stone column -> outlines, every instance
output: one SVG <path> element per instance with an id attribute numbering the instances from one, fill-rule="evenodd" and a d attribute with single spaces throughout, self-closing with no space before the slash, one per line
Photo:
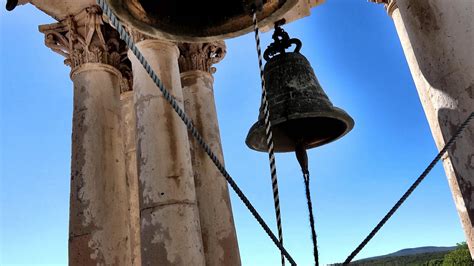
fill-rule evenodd
<path id="1" fill-rule="evenodd" d="M 134 105 L 134 97 L 131 68 L 128 68 L 122 69 L 122 73 L 126 73 L 122 79 L 121 96 L 120 94 L 121 104 L 121 111 L 122 129 L 124 141 L 125 162 L 127 183 L 128 187 L 128 197 L 130 221 L 130 241 L 132 266 L 141 266 L 140 233 L 140 222 L 139 199 L 139 190 L 136 151 L 136 117 Z"/>
<path id="2" fill-rule="evenodd" d="M 135 93 L 135 106 L 137 117 L 137 156 L 140 185 L 141 248 L 142 254 L 142 264 L 147 265 L 193 265 L 197 266 L 205 265 L 198 209 L 197 205 L 187 130 L 185 126 L 166 101 L 159 90 L 135 57 L 130 52 L 129 57 L 132 61 L 133 79 L 133 89 Z M 166 87 L 179 103 L 183 107 L 183 98 L 178 65 L 179 50 L 175 44 L 154 39 L 143 39 L 140 34 L 134 33 L 134 37 L 140 50 L 161 79 Z"/>
<path id="3" fill-rule="evenodd" d="M 422 104 L 438 149 L 442 148 L 455 132 L 457 128 L 474 110 L 474 2 L 467 0 L 452 1 L 438 0 L 373 0 L 377 2 L 384 2 L 388 12 L 392 16 Z M 471 255 L 474 259 L 474 126 L 472 122 L 464 132 L 462 136 L 443 158 L 443 164 L 457 209 L 464 229 Z"/>
<path id="4" fill-rule="evenodd" d="M 204 249 L 207 266 L 218 266 L 222 265 L 231 266 L 241 265 L 236 233 L 233 218 L 227 183 L 213 163 L 192 136 L 189 136 L 196 191 L 198 203 Z M 190 116 L 198 130 L 222 162 L 223 156 L 216 110 L 214 99 L 213 85 L 214 79 L 212 75 L 216 69 L 210 66 L 223 59 L 226 47 L 223 41 L 211 43 L 183 43 L 178 45 L 181 53 L 179 60 L 183 90 L 185 111 Z"/>
<path id="5" fill-rule="evenodd" d="M 91 6 L 81 12 L 58 23 L 40 26 L 40 31 L 45 34 L 45 44 L 53 50 L 66 57 L 65 63 L 72 67 L 71 76 L 74 86 L 74 96 L 71 173 L 70 219 L 69 227 L 69 265 L 131 265 L 129 222 L 127 190 L 123 141 L 120 123 L 120 82 L 122 77 L 119 69 L 126 50 L 118 38 L 116 31 L 102 21 L 102 15 L 98 6 Z"/>

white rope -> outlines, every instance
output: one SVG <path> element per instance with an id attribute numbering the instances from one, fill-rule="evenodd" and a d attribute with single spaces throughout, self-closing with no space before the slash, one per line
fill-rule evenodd
<path id="1" fill-rule="evenodd" d="M 265 127 L 266 141 L 268 154 L 269 158 L 269 162 L 271 174 L 271 178 L 273 193 L 274 204 L 276 219 L 278 234 L 280 243 L 283 245 L 283 235 L 281 218 L 280 205 L 278 183 L 276 167 L 276 163 L 274 151 L 274 147 L 272 129 L 270 118 L 269 104 L 268 103 L 264 75 L 263 62 L 260 41 L 259 31 L 257 19 L 257 10 L 255 9 L 253 16 L 253 20 L 257 53 L 260 73 L 262 92 L 262 99 Z M 285 264 L 285 259 L 283 254 L 281 254 L 281 262 L 282 266 L 286 265 Z"/>

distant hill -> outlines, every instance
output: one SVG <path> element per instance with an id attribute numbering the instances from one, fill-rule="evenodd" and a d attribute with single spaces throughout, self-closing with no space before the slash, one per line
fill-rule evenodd
<path id="1" fill-rule="evenodd" d="M 362 262 L 362 261 L 378 259 L 382 258 L 393 257 L 406 256 L 419 254 L 428 253 L 446 253 L 455 249 L 457 248 L 455 246 L 451 247 L 441 247 L 431 246 L 427 246 L 425 247 L 409 248 L 400 250 L 386 255 L 379 256 L 362 259 L 357 261 L 358 262 Z"/>
<path id="2" fill-rule="evenodd" d="M 396 252 L 385 255 L 367 258 L 355 261 L 354 261 L 349 265 L 364 266 L 410 266 L 433 265 L 441 265 L 443 260 L 444 256 L 451 251 L 456 249 L 456 247 L 442 247 L 426 246 L 428 247 L 423 247 L 403 249 Z M 340 264 L 330 264 L 333 265 L 342 265 Z"/>
<path id="3" fill-rule="evenodd" d="M 396 252 L 385 255 L 386 256 L 401 256 L 417 254 L 423 253 L 442 252 L 451 251 L 457 248 L 455 246 L 451 247 L 442 247 L 430 246 L 426 246 L 428 247 L 423 247 L 413 248 L 403 249 Z"/>

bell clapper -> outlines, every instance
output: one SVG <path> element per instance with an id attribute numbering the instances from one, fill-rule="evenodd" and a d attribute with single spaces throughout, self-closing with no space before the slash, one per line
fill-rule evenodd
<path id="1" fill-rule="evenodd" d="M 6 8 L 8 11 L 12 11 L 18 4 L 18 0 L 7 0 L 6 7 Z"/>
<path id="2" fill-rule="evenodd" d="M 309 175 L 308 164 L 308 158 L 306 150 L 306 147 L 303 142 L 300 141 L 295 147 L 295 154 L 298 161 L 301 167 L 301 169 L 304 175 Z"/>

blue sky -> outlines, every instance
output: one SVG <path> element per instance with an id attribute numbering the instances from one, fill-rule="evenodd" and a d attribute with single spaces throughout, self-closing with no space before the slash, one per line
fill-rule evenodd
<path id="1" fill-rule="evenodd" d="M 312 15 L 284 27 L 290 35 L 303 41 L 302 53 L 309 59 L 322 86 L 334 104 L 346 110 L 355 119 L 355 127 L 347 136 L 333 143 L 309 151 L 312 193 L 321 260 L 323 264 L 343 261 L 430 162 L 437 151 L 392 21 L 381 6 L 364 1 L 330 0 L 311 11 Z M 40 24 L 52 23 L 52 19 L 30 6 L 20 6 L 11 14 L 3 9 L 5 1 L 1 1 L 0 24 L 0 265 L 66 265 L 67 251 L 72 101 L 72 84 L 69 78 L 69 68 L 63 65 L 63 58 L 45 47 L 43 37 L 36 28 Z M 260 98 L 259 76 L 253 34 L 227 40 L 227 57 L 216 66 L 215 92 L 226 165 L 229 171 L 271 227 L 275 227 L 267 154 L 249 150 L 244 142 L 248 129 L 256 121 Z M 465 240 L 442 166 L 438 165 L 403 206 L 357 258 L 380 255 L 404 248 L 430 245 L 449 246 Z M 302 177 L 293 154 L 277 154 L 284 234 L 286 247 L 300 265 L 312 265 L 312 251 Z M 258 266 L 279 265 L 279 253 L 236 196 L 231 194 L 243 265 Z M 269 44 L 271 33 L 264 33 L 263 45 Z"/>

